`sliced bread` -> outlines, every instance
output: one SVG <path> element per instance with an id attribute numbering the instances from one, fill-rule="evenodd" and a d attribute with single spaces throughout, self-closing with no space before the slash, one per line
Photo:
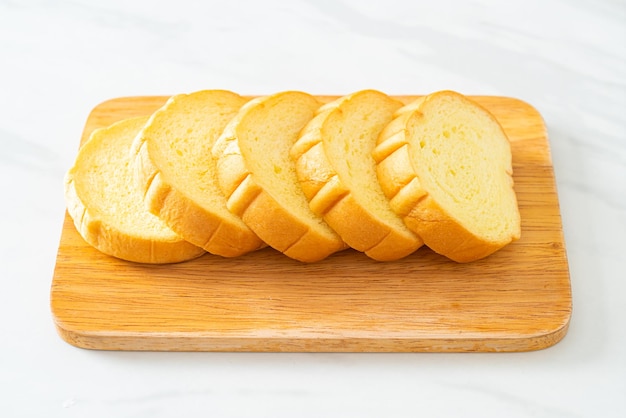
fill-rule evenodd
<path id="1" fill-rule="evenodd" d="M 136 183 L 144 196 L 144 202 L 150 212 L 160 217 L 169 227 L 187 240 L 213 254 L 225 257 L 234 257 L 260 248 L 265 245 L 242 220 L 227 209 L 226 200 L 217 183 L 216 168 L 211 152 L 212 146 L 228 122 L 232 119 L 247 100 L 232 92 L 220 90 L 205 90 L 189 94 L 182 94 L 171 97 L 164 106 L 155 112 L 137 137 L 133 146 Z"/>
<path id="2" fill-rule="evenodd" d="M 490 113 L 473 101 L 458 93 L 450 91 L 440 91 L 432 94 L 398 111 L 396 117 L 382 132 L 373 154 L 376 161 L 379 181 L 394 210 L 403 218 L 407 226 L 422 238 L 427 246 L 436 252 L 458 262 L 470 262 L 487 256 L 520 237 L 520 217 L 515 193 L 513 187 L 511 151 L 509 141 L 500 125 Z"/>
<path id="3" fill-rule="evenodd" d="M 392 119 L 393 113 L 402 106 L 401 102 L 392 99 L 385 94 L 374 90 L 363 90 L 336 100 L 324 106 L 307 125 L 290 151 L 296 163 L 296 172 L 313 211 L 324 219 L 341 237 L 348 245 L 376 260 L 385 261 L 400 259 L 412 253 L 423 244 L 422 240 L 406 226 L 402 220 L 392 209 L 377 180 L 376 167 L 372 154 L 380 132 Z"/>
<path id="4" fill-rule="evenodd" d="M 290 257 L 303 262 L 320 261 L 329 255 L 346 247 L 340 237 L 317 215 L 309 209 L 308 201 L 299 185 L 294 164 L 289 155 L 289 150 L 295 142 L 301 130 L 313 117 L 320 104 L 313 96 L 302 92 L 289 91 L 255 99 L 246 104 L 228 125 L 213 147 L 213 154 L 216 159 L 219 184 L 227 200 L 227 207 L 237 215 L 267 244 Z"/>
<path id="5" fill-rule="evenodd" d="M 126 260 L 143 263 L 169 263 L 185 261 L 202 255 L 204 250 L 186 241 L 173 231 L 161 219 L 145 210 L 141 194 L 132 185 L 132 164 L 130 156 L 130 149 L 134 138 L 147 122 L 147 116 L 125 120 L 95 131 L 91 135 L 89 140 L 80 148 L 74 164 L 65 177 L 65 194 L 68 212 L 81 236 L 91 245 L 106 254 Z"/>

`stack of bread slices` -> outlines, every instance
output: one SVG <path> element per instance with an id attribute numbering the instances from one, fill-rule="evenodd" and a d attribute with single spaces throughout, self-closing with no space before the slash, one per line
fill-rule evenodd
<path id="1" fill-rule="evenodd" d="M 410 255 L 423 245 L 456 262 L 469 262 L 486 257 L 520 236 L 520 218 L 512 177 L 511 147 L 502 127 L 488 111 L 465 96 L 451 91 L 439 91 L 407 104 L 376 90 L 362 90 L 326 103 L 303 91 L 286 91 L 250 100 L 226 90 L 207 90 L 173 96 L 151 116 L 127 119 L 94 131 L 78 153 L 73 167 L 66 174 L 65 189 L 68 211 L 80 235 L 90 244 L 110 256 L 141 263 L 172 263 L 193 259 L 207 252 L 222 257 L 236 257 L 269 246 L 291 258 L 307 263 L 319 261 L 338 251 L 351 248 L 379 261 L 394 261 Z"/>

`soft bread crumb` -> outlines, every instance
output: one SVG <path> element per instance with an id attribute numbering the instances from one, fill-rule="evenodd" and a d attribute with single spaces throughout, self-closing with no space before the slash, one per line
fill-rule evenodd
<path id="1" fill-rule="evenodd" d="M 105 253 L 122 259 L 144 263 L 168 263 L 184 261 L 197 257 L 205 252 L 202 249 L 187 242 L 174 232 L 158 217 L 148 212 L 144 207 L 141 194 L 132 184 L 133 170 L 131 162 L 130 148 L 133 140 L 141 128 L 145 125 L 147 118 L 142 117 L 125 120 L 93 132 L 90 138 L 80 149 L 73 167 L 68 171 L 65 181 L 65 189 L 68 211 L 82 237 L 90 244 Z"/>
<path id="2" fill-rule="evenodd" d="M 375 163 L 372 153 L 381 131 L 391 120 L 394 113 L 403 104 L 376 90 L 364 90 L 345 96 L 325 105 L 307 125 L 290 151 L 295 160 L 298 179 L 309 200 L 309 205 L 313 211 L 323 216 L 325 221 L 352 247 L 377 260 L 383 261 L 401 258 L 413 252 L 422 245 L 422 240 L 407 228 L 400 217 L 393 211 L 377 180 Z"/>
<path id="3" fill-rule="evenodd" d="M 322 218 L 311 211 L 303 191 L 298 184 L 294 164 L 289 155 L 289 150 L 296 140 L 301 129 L 313 116 L 320 104 L 314 97 L 305 93 L 292 91 L 259 98 L 247 103 L 225 129 L 213 148 L 213 154 L 217 160 L 219 184 L 228 201 L 227 208 L 242 217 L 243 221 L 262 239 L 269 245 L 290 257 L 305 262 L 318 261 L 346 247 L 340 237 L 326 224 Z"/>
<path id="4" fill-rule="evenodd" d="M 473 261 L 487 256 L 520 237 L 521 232 L 519 211 L 513 186 L 511 153 L 509 141 L 496 119 L 487 111 L 469 99 L 455 92 L 444 91 L 431 94 L 401 108 L 396 114 L 396 118 L 383 130 L 373 155 L 377 162 L 377 175 L 394 211 L 402 216 L 407 226 L 418 234 L 430 248 L 454 260 L 461 262 Z"/>
<path id="5" fill-rule="evenodd" d="M 145 192 L 144 201 L 150 211 L 165 221 L 167 225 L 187 240 L 213 254 L 228 257 L 235 257 L 266 246 L 241 219 L 227 209 L 227 202 L 218 184 L 216 165 L 211 152 L 212 146 L 227 124 L 248 100 L 232 92 L 221 90 L 204 90 L 188 94 L 172 96 L 165 105 L 155 112 L 137 137 L 133 146 L 135 153 L 135 179 L 139 187 Z"/>

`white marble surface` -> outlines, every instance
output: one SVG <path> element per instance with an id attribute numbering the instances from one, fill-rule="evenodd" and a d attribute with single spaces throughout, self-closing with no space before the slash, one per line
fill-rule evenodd
<path id="1" fill-rule="evenodd" d="M 0 311 L 0 417 L 142 417 L 199 416 L 312 417 L 329 416 L 388 417 L 626 417 L 626 244 L 626 3 L 622 0 L 522 1 L 500 2 L 493 0 L 455 1 L 240 1 L 38 1 L 0 0 Z M 87 113 L 100 101 L 119 96 L 182 93 L 206 88 L 227 88 L 243 94 L 263 94 L 291 88 L 318 93 L 343 94 L 363 88 L 376 88 L 389 93 L 426 93 L 440 89 L 454 89 L 467 93 L 515 96 L 532 104 L 542 113 L 548 127 L 559 193 L 572 282 L 574 311 L 568 336 L 556 346 L 539 352 L 508 354 L 282 354 L 97 352 L 73 348 L 55 334 L 49 307 L 49 291 L 64 210 L 62 177 L 72 162 Z"/>

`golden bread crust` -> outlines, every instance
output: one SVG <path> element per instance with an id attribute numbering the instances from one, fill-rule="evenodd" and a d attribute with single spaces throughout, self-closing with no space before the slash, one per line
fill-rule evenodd
<path id="1" fill-rule="evenodd" d="M 325 128 L 332 118 L 344 112 L 349 112 L 345 105 L 350 104 L 356 107 L 359 102 L 374 100 L 380 101 L 380 118 L 384 120 L 384 112 L 388 113 L 387 118 L 391 120 L 392 113 L 402 105 L 377 91 L 365 90 L 341 98 L 326 105 L 309 123 L 302 132 L 300 137 L 291 150 L 291 155 L 296 161 L 296 169 L 300 184 L 308 198 L 311 209 L 318 214 L 337 232 L 348 245 L 378 261 L 389 261 L 402 258 L 413 252 L 422 245 L 421 239 L 403 225 L 401 221 L 397 221 L 398 225 L 392 225 L 388 220 L 376 215 L 374 208 L 368 207 L 368 202 L 358 200 L 355 196 L 360 190 L 349 190 L 334 167 L 335 159 L 347 158 L 345 155 L 334 155 L 325 145 L 325 141 L 334 141 L 339 139 L 327 133 Z M 359 131 L 352 134 L 366 136 L 369 130 L 374 129 L 374 121 L 368 122 L 359 125 Z M 378 132 L 374 132 L 362 142 L 364 146 L 373 148 L 378 137 Z"/>
<path id="2" fill-rule="evenodd" d="M 519 213 L 512 215 L 513 220 L 517 215 L 517 225 L 511 225 L 510 230 L 502 232 L 502 237 L 495 240 L 487 237 L 479 232 L 471 225 L 464 224 L 454 213 L 449 213 L 432 195 L 432 190 L 428 190 L 420 176 L 420 169 L 410 152 L 418 152 L 419 144 L 414 143 L 412 127 L 417 126 L 427 116 L 421 112 L 428 101 L 451 97 L 456 100 L 462 100 L 464 105 L 474 106 L 489 115 L 493 123 L 499 127 L 498 121 L 485 110 L 456 92 L 443 91 L 418 99 L 417 103 L 410 104 L 398 111 L 395 118 L 382 133 L 373 155 L 377 163 L 377 173 L 381 186 L 390 200 L 391 206 L 404 220 L 407 226 L 422 238 L 427 246 L 435 251 L 457 262 L 469 262 L 486 257 L 506 245 L 520 236 L 519 221 Z M 506 172 L 494 172 L 494 176 L 512 175 L 508 168 Z M 510 160 L 510 147 L 509 155 L 502 158 Z M 513 193 L 511 180 L 511 189 L 508 193 Z M 505 138 L 503 130 L 501 135 Z"/>
<path id="3" fill-rule="evenodd" d="M 138 135 L 133 146 L 135 157 L 135 181 L 144 196 L 144 201 L 149 211 L 164 220 L 170 228 L 192 243 L 203 248 L 211 254 L 227 257 L 236 257 L 266 246 L 261 239 L 241 221 L 225 215 L 214 206 L 220 203 L 218 198 L 210 205 L 199 203 L 199 193 L 209 193 L 216 188 L 197 189 L 191 184 L 181 188 L 173 186 L 172 183 L 184 183 L 174 177 L 182 175 L 193 175 L 196 167 L 185 168 L 183 156 L 178 159 L 179 169 L 165 174 L 155 162 L 155 156 L 162 152 L 158 147 L 173 147 L 167 150 L 174 157 L 179 150 L 169 136 L 174 137 L 182 133 L 173 124 L 182 118 L 195 116 L 207 119 L 207 123 L 227 124 L 228 112 L 234 116 L 241 105 L 245 104 L 245 100 L 231 91 L 204 91 L 174 96 L 160 109 L 154 114 L 142 132 Z M 202 143 L 185 142 L 179 147 L 192 146 L 194 156 L 207 160 L 205 170 L 215 171 L 211 150 L 212 143 L 216 138 L 207 133 Z M 217 184 L 217 179 L 205 178 L 204 181 L 213 181 Z M 186 111 L 187 107 L 193 107 L 193 114 Z M 222 128 L 215 125 L 216 131 L 221 132 Z M 160 134 L 164 138 L 155 138 Z M 227 116 L 214 115 L 221 113 Z"/>
<path id="4" fill-rule="evenodd" d="M 100 184 L 76 185 L 86 179 L 85 171 L 94 165 L 87 158 L 96 158 L 106 165 L 110 164 L 119 169 L 119 174 L 123 175 L 124 167 L 120 165 L 125 162 L 129 163 L 128 152 L 133 137 L 126 138 L 128 148 L 117 149 L 109 147 L 115 137 L 132 132 L 137 133 L 146 122 L 148 118 L 133 118 L 116 123 L 108 127 L 94 131 L 88 141 L 81 147 L 73 167 L 66 173 L 64 185 L 68 212 L 77 230 L 85 241 L 103 253 L 125 260 L 141 263 L 175 263 L 189 260 L 204 254 L 204 250 L 188 242 L 165 227 L 148 235 L 143 231 L 131 228 L 116 221 L 115 214 L 108 213 L 101 207 L 104 202 L 85 196 L 85 187 L 101 188 Z M 115 201 L 120 198 L 115 195 L 104 195 L 108 201 Z M 117 193 L 126 193 L 125 188 L 112 189 Z M 139 203 L 141 196 L 138 192 L 136 197 Z M 128 182 L 132 181 L 129 171 Z M 144 216 L 154 216 L 146 212 Z M 108 181 L 102 178 L 100 182 Z"/>
<path id="5" fill-rule="evenodd" d="M 311 220 L 304 220 L 294 214 L 291 208 L 282 203 L 267 190 L 259 184 L 255 177 L 264 173 L 252 173 L 239 146 L 240 137 L 250 130 L 255 131 L 254 123 L 260 112 L 271 112 L 276 103 L 284 100 L 289 101 L 291 95 L 305 95 L 301 92 L 284 92 L 255 99 L 243 106 L 238 114 L 227 126 L 213 148 L 213 154 L 217 161 L 218 182 L 227 199 L 227 207 L 236 214 L 262 239 L 269 245 L 291 258 L 304 262 L 313 262 L 322 260 L 331 254 L 346 248 L 345 242 L 311 213 Z M 306 105 L 310 107 L 311 117 L 319 105 L 310 95 L 310 99 Z M 300 128 L 294 134 L 294 140 Z"/>

